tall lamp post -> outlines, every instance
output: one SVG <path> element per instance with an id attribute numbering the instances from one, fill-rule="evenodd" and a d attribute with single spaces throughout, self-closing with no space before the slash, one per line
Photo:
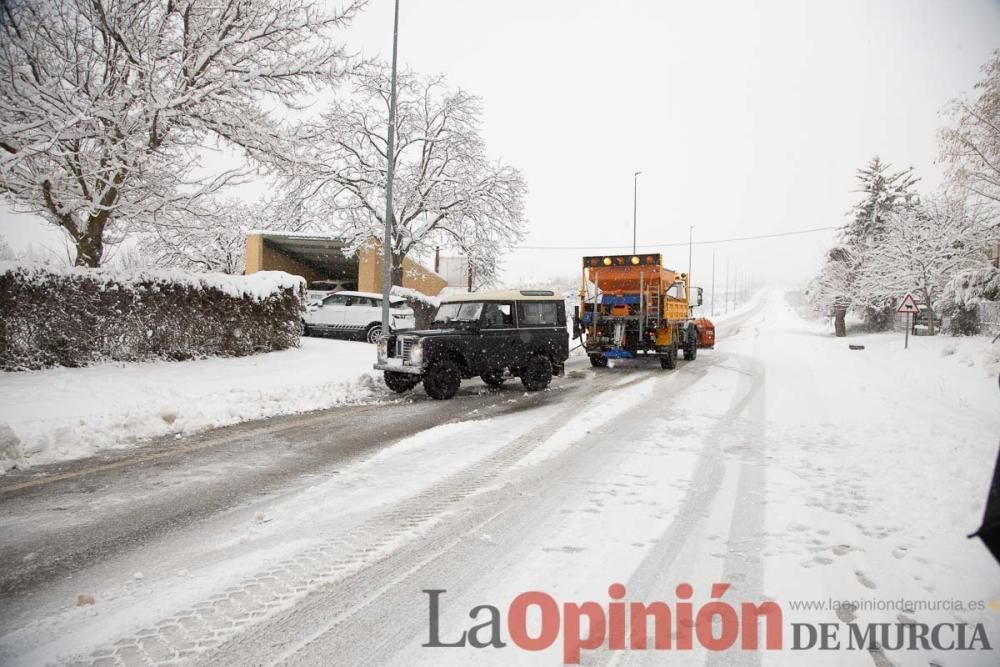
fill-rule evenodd
<path id="1" fill-rule="evenodd" d="M 691 276 L 692 262 L 693 238 L 693 224 L 689 228 L 689 257 L 687 277 L 687 283 L 686 287 L 688 295 L 688 301 L 690 306 L 690 296 L 692 288 L 692 280 Z"/>
<path id="2" fill-rule="evenodd" d="M 634 185 L 633 220 L 633 255 L 636 254 L 637 246 L 636 247 L 637 229 L 637 177 L 643 172 L 639 171 L 634 171 Z"/>
<path id="3" fill-rule="evenodd" d="M 387 142 L 386 202 L 385 213 L 385 224 L 383 244 L 383 274 L 382 307 L 382 337 L 386 339 L 389 335 L 389 303 L 392 277 L 392 235 L 394 222 L 393 203 L 394 153 L 394 130 L 396 110 L 397 50 L 398 38 L 399 0 L 395 0 L 393 40 Z"/>

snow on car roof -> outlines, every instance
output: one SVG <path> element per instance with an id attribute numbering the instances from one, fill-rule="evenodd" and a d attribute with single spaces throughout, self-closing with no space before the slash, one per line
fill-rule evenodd
<path id="1" fill-rule="evenodd" d="M 380 293 L 367 292 L 342 290 L 334 293 L 338 296 L 359 296 L 380 299 L 384 296 Z M 390 302 L 403 301 L 405 298 L 391 294 L 390 298 Z"/>
<path id="2" fill-rule="evenodd" d="M 493 301 L 543 301 L 562 300 L 561 296 L 557 295 L 554 290 L 526 289 L 522 290 L 501 290 L 477 292 L 447 296 L 442 299 L 443 302 Z"/>

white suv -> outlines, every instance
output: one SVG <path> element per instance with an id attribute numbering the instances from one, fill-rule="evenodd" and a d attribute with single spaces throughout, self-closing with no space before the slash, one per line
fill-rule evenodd
<path id="1" fill-rule="evenodd" d="M 376 343 L 382 335 L 381 318 L 382 295 L 375 293 L 348 291 L 342 291 L 327 296 L 320 301 L 308 305 L 303 320 L 304 334 L 337 334 L 365 340 L 370 343 Z M 414 311 L 406 305 L 403 297 L 390 297 L 390 327 L 392 331 L 411 329 L 415 327 Z"/>

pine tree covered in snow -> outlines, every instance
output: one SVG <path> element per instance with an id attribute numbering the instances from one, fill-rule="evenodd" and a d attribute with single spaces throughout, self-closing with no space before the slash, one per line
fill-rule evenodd
<path id="1" fill-rule="evenodd" d="M 242 166 L 213 173 L 200 162 L 207 141 L 240 148 L 247 157 L 274 159 L 285 151 L 287 131 L 266 110 L 341 76 L 346 62 L 342 48 L 334 42 L 335 32 L 347 24 L 363 4 L 360 0 L 332 13 L 307 0 L 221 0 L 215 3 L 192 0 L 36 0 L 32 2 L 3 2 L 0 22 L 0 190 L 18 210 L 36 213 L 65 231 L 76 247 L 76 265 L 99 266 L 108 243 L 115 243 L 141 225 L 154 227 L 186 217 L 218 212 L 210 198 L 248 173 Z"/>
<path id="2" fill-rule="evenodd" d="M 863 272 L 873 253 L 880 251 L 884 244 L 886 221 L 889 215 L 897 208 L 916 201 L 917 196 L 913 188 L 919 179 L 913 175 L 913 167 L 899 171 L 893 171 L 891 166 L 875 155 L 864 168 L 858 170 L 856 177 L 860 185 L 857 191 L 863 194 L 863 198 L 850 211 L 851 220 L 842 232 L 841 240 L 852 259 L 850 278 L 852 283 L 850 289 L 851 305 L 862 312 L 867 328 L 877 331 L 884 330 L 891 325 L 895 303 L 898 293 L 873 285 L 857 285 L 852 279 Z"/>
<path id="3" fill-rule="evenodd" d="M 450 89 L 442 77 L 423 77 L 405 69 L 398 74 L 393 203 L 394 222 L 392 238 L 393 284 L 401 284 L 403 257 L 430 254 L 436 246 L 459 252 L 471 259 L 477 279 L 489 282 L 495 274 L 500 255 L 523 237 L 525 182 L 517 168 L 488 159 L 480 132 L 480 100 L 461 89 Z M 303 222 L 320 228 L 331 226 L 359 247 L 373 238 L 381 240 L 384 232 L 389 84 L 389 69 L 385 64 L 371 63 L 352 76 L 350 93 L 339 97 L 321 117 L 297 161 L 299 168 L 285 183 L 287 198 Z"/>

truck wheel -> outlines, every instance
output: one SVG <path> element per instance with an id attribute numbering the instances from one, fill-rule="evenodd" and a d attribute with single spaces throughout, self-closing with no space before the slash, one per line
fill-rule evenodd
<path id="1" fill-rule="evenodd" d="M 402 394 L 414 388 L 419 381 L 419 377 L 405 373 L 394 372 L 390 371 L 385 371 L 383 376 L 384 381 L 388 388 L 394 392 Z"/>
<path id="2" fill-rule="evenodd" d="M 672 346 L 665 355 L 660 357 L 661 368 L 671 370 L 676 369 L 676 359 L 677 351 L 676 347 Z"/>
<path id="3" fill-rule="evenodd" d="M 552 378 L 552 364 L 548 357 L 539 354 L 532 357 L 523 370 L 521 376 L 522 385 L 529 391 L 539 391 L 544 389 L 549 386 Z"/>
<path id="4" fill-rule="evenodd" d="M 490 371 L 492 372 L 485 373 L 480 376 L 484 383 L 492 387 L 501 387 L 505 381 L 502 371 Z"/>
<path id="5" fill-rule="evenodd" d="M 423 385 L 426 392 L 431 398 L 438 400 L 446 400 L 452 398 L 458 391 L 461 381 L 461 374 L 457 365 L 449 360 L 441 360 L 433 364 L 426 372 L 423 379 Z"/>
<path id="6" fill-rule="evenodd" d="M 687 332 L 687 342 L 683 351 L 685 360 L 692 361 L 696 359 L 698 347 L 698 339 L 697 330 L 693 323 L 689 325 Z"/>
<path id="7" fill-rule="evenodd" d="M 602 355 L 599 354 L 589 355 L 591 365 L 596 368 L 606 368 L 608 365 L 608 359 Z"/>

